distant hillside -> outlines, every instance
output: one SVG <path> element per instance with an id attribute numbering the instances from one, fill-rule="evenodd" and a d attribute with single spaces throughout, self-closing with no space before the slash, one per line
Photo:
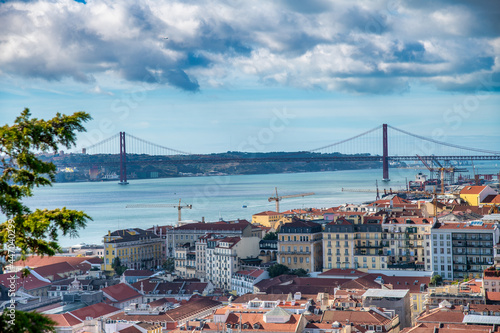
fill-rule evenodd
<path id="1" fill-rule="evenodd" d="M 383 163 L 371 161 L 331 162 L 326 161 L 316 162 L 307 162 L 308 157 L 323 156 L 352 156 L 354 155 L 330 154 L 322 154 L 302 152 L 281 152 L 259 153 L 228 152 L 223 153 L 204 155 L 188 155 L 174 157 L 178 159 L 189 160 L 190 164 L 167 164 L 171 157 L 165 156 L 156 156 L 127 154 L 127 174 L 129 179 L 157 178 L 222 174 L 236 175 L 251 174 L 287 173 L 345 170 L 375 168 L 381 168 Z M 64 172 L 59 172 L 57 178 L 58 182 L 112 179 L 114 175 L 119 175 L 119 164 L 120 158 L 118 154 L 98 155 L 68 154 L 70 155 L 48 157 L 47 160 L 53 160 Z M 241 159 L 264 158 L 271 157 L 298 157 L 304 161 L 296 162 L 266 162 L 244 163 L 235 162 L 215 163 L 206 163 L 201 161 L 209 158 L 224 159 L 231 158 Z M 370 156 L 365 153 L 353 156 Z"/>

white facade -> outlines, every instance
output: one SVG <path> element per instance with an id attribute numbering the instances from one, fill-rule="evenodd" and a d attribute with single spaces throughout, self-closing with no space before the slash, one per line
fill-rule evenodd
<path id="1" fill-rule="evenodd" d="M 254 285 L 264 279 L 269 279 L 269 274 L 266 270 L 256 269 L 253 270 L 243 271 L 239 271 L 235 273 L 232 277 L 231 282 L 231 289 L 236 291 L 238 296 L 240 296 L 249 293 L 253 293 Z"/>
<path id="2" fill-rule="evenodd" d="M 231 278 L 235 272 L 239 270 L 240 266 L 239 259 L 257 257 L 259 253 L 259 244 L 260 238 L 256 237 L 247 237 L 241 238 L 237 237 L 223 238 L 217 242 L 217 246 L 213 250 L 211 276 L 211 280 L 215 286 L 226 289 L 231 289 Z M 209 255 L 207 249 L 207 259 Z"/>

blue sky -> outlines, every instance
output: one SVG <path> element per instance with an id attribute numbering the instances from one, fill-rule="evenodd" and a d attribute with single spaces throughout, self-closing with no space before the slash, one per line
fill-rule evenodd
<path id="1" fill-rule="evenodd" d="M 81 110 L 89 112 L 95 119 L 87 124 L 88 133 L 80 135 L 79 146 L 87 146 L 121 131 L 180 150 L 199 153 L 249 149 L 249 139 L 262 136 L 258 146 L 263 151 L 311 149 L 335 142 L 385 123 L 419 134 L 473 147 L 500 150 L 500 4 L 490 1 L 297 1 L 226 1 L 218 0 L 180 1 L 142 1 L 126 2 L 113 0 L 80 2 L 79 1 L 7 1 L 0 4 L 0 124 L 11 123 L 24 107 L 29 107 L 35 117 L 48 118 L 57 112 L 70 113 Z"/>

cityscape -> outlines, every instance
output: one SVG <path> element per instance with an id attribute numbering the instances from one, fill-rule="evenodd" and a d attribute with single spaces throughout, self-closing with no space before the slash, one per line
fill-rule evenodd
<path id="1" fill-rule="evenodd" d="M 307 1 L 137 0 L 132 2 L 112 0 L 0 1 L 0 321 L 0 333 L 187 333 L 500 333 L 500 3 L 489 1 L 311 0 Z"/>

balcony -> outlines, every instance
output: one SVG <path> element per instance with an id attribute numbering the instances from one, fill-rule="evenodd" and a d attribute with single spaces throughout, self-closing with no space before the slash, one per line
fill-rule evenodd
<path id="1" fill-rule="evenodd" d="M 278 255 L 311 255 L 311 253 L 309 250 L 308 252 L 304 251 L 301 252 L 297 251 L 278 251 Z"/>

